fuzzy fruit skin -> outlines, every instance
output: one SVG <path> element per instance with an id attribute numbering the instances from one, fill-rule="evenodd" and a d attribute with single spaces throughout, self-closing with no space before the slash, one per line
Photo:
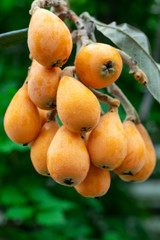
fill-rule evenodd
<path id="1" fill-rule="evenodd" d="M 28 95 L 28 93 L 27 84 L 24 84 L 17 92 L 12 99 L 6 111 L 4 118 L 4 128 L 6 133 L 11 140 L 16 143 L 22 144 L 26 144 L 34 140 L 38 135 L 40 131 L 41 127 L 41 121 L 39 113 L 36 106 L 33 104 Z"/>
<path id="2" fill-rule="evenodd" d="M 70 33 L 67 27 L 62 20 L 53 13 L 48 10 L 44 9 L 39 9 L 35 11 L 36 12 L 32 15 L 31 20 L 29 25 L 28 36 L 28 46 L 31 54 L 34 59 L 42 65 L 46 67 L 51 67 L 55 66 L 59 67 L 63 65 L 68 59 L 71 53 L 72 49 L 72 38 Z"/>
<path id="3" fill-rule="evenodd" d="M 123 126 L 121 121 L 117 112 L 108 112 L 100 118 L 100 120 L 97 126 L 92 130 L 90 134 L 87 142 L 87 146 L 91 159 L 92 164 L 93 164 L 98 167 L 107 169 L 112 170 L 120 166 L 126 156 L 127 152 L 127 140 Z"/>
<path id="4" fill-rule="evenodd" d="M 90 164 L 90 168 L 88 173 L 86 177 L 83 182 L 76 186 L 75 187 L 76 191 L 85 197 L 89 197 L 93 198 L 96 197 L 100 197 L 107 193 L 108 190 L 110 186 L 111 180 L 110 172 L 108 170 L 99 168 L 95 166 L 92 164 Z"/>
<path id="5" fill-rule="evenodd" d="M 145 143 L 146 149 L 145 161 L 144 165 L 141 170 L 132 176 L 128 175 L 119 175 L 120 178 L 125 181 L 130 181 L 141 182 L 145 181 L 150 177 L 154 170 L 156 163 L 156 155 L 154 147 L 151 139 L 148 133 L 142 124 L 137 124 L 136 126 L 143 139 Z"/>
<path id="6" fill-rule="evenodd" d="M 74 78 L 66 76 L 64 76 L 60 81 L 60 82 L 57 93 L 57 111 L 61 121 L 70 131 L 77 133 L 83 133 L 89 131 L 94 128 L 97 124 L 100 118 L 100 105 L 95 95 L 85 86 L 80 82 Z"/>
<path id="7" fill-rule="evenodd" d="M 74 186 L 81 183 L 87 175 L 89 168 L 90 164 L 89 155 L 84 142 L 81 138 L 79 134 L 70 132 L 66 127 L 62 126 L 63 127 L 60 127 L 53 139 L 48 150 L 47 159 L 47 164 L 49 172 L 51 176 L 57 183 L 68 186 Z"/>
<path id="8" fill-rule="evenodd" d="M 59 67 L 49 68 L 44 67 L 34 60 L 28 75 L 28 94 L 34 104 L 38 107 L 42 109 L 46 109 L 46 110 L 55 108 L 56 104 L 56 96 L 57 90 L 61 75 L 61 70 Z"/>
<path id="9" fill-rule="evenodd" d="M 108 86 L 114 82 L 118 79 L 121 73 L 123 65 L 123 63 L 120 55 L 116 49 L 109 45 L 101 43 L 92 43 L 82 48 L 77 55 L 75 60 L 75 64 L 76 72 L 81 81 L 86 85 L 90 87 L 99 89 Z M 107 63 L 110 64 L 111 62 L 111 66 L 109 66 L 110 72 L 105 69 L 104 69 Z M 110 71 L 112 67 L 114 71 Z"/>
<path id="10" fill-rule="evenodd" d="M 32 144 L 30 154 L 32 163 L 36 171 L 40 174 L 45 175 L 50 175 L 48 174 L 47 161 L 47 152 L 50 144 L 59 127 L 57 123 L 58 122 L 52 121 L 48 122 L 46 122 L 43 126 L 40 133 L 36 139 Z"/>
<path id="11" fill-rule="evenodd" d="M 119 175 L 132 175 L 136 173 L 141 170 L 144 165 L 145 161 L 145 153 L 146 149 L 144 141 L 135 125 L 132 121 L 124 121 L 123 124 L 124 129 L 126 134 L 127 140 L 127 154 L 124 160 L 120 166 L 118 168 L 114 169 L 114 172 Z"/>

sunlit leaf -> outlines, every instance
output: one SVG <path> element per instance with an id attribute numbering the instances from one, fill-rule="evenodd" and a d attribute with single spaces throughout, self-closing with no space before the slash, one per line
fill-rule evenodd
<path id="1" fill-rule="evenodd" d="M 18 30 L 5 33 L 1 34 L 0 35 L 0 49 L 2 49 L 10 47 L 20 43 L 26 40 L 27 39 L 27 35 L 28 29 L 26 28 L 24 29 Z"/>
<path id="2" fill-rule="evenodd" d="M 85 18 L 86 20 L 94 22 L 97 29 L 99 31 L 106 37 L 110 39 L 115 45 L 124 51 L 133 58 L 137 60 L 138 64 L 139 67 L 144 71 L 148 78 L 148 82 L 147 87 L 150 92 L 157 101 L 160 102 L 160 71 L 159 67 L 149 53 L 149 46 L 147 38 L 144 33 L 125 23 L 120 25 L 118 25 L 114 22 L 110 24 L 105 24 L 98 21 L 87 13 L 84 13 Z"/>

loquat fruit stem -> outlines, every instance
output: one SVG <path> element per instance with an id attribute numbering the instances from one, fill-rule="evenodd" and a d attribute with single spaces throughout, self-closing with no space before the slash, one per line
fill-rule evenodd
<path id="1" fill-rule="evenodd" d="M 121 56 L 124 63 L 128 66 L 130 70 L 129 73 L 133 75 L 136 80 L 141 84 L 143 85 L 141 86 L 146 86 L 147 82 L 148 84 L 148 79 L 145 73 L 139 68 L 136 60 L 131 57 L 126 53 L 123 51 L 119 49 L 117 49 L 117 50 Z"/>
<path id="2" fill-rule="evenodd" d="M 118 99 L 114 98 L 113 98 L 110 96 L 106 94 L 104 94 L 92 88 L 88 87 L 96 96 L 100 101 L 108 104 L 110 108 L 118 108 L 120 104 L 120 101 Z"/>
<path id="3" fill-rule="evenodd" d="M 112 83 L 111 85 L 107 87 L 108 92 L 115 97 L 120 101 L 125 111 L 127 116 L 126 115 L 126 120 L 130 120 L 136 123 L 136 124 L 140 123 L 140 120 L 138 114 L 135 109 L 131 103 L 121 90 L 115 83 Z"/>
<path id="4" fill-rule="evenodd" d="M 68 66 L 64 68 L 61 75 L 61 78 L 65 76 L 73 77 L 73 76 L 75 72 L 75 66 Z"/>
<path id="5" fill-rule="evenodd" d="M 50 121 L 55 121 L 56 119 L 57 109 L 55 108 L 53 109 L 49 111 L 48 111 L 47 115 L 47 119 L 48 123 Z"/>

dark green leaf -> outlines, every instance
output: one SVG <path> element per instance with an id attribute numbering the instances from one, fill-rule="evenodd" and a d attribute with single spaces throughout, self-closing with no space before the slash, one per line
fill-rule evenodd
<path id="1" fill-rule="evenodd" d="M 18 30 L 5 33 L 1 34 L 0 35 L 0 49 L 2 49 L 10 47 L 20 43 L 26 40 L 27 38 L 28 27 L 24 29 Z"/>
<path id="2" fill-rule="evenodd" d="M 160 102 L 160 70 L 157 64 L 154 60 L 149 53 L 149 46 L 147 38 L 144 33 L 127 24 L 116 25 L 116 23 L 115 22 L 107 25 L 98 21 L 87 13 L 84 13 L 85 18 L 89 21 L 90 21 L 94 22 L 97 29 L 99 31 L 106 37 L 110 39 L 117 46 L 128 54 L 133 58 L 137 60 L 138 64 L 139 67 L 144 71 L 148 78 L 148 82 L 147 87 L 150 92 L 157 101 Z"/>

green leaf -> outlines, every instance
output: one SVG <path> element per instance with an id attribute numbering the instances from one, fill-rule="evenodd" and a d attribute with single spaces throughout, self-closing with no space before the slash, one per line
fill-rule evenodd
<path id="1" fill-rule="evenodd" d="M 1 189 L 0 203 L 4 205 L 16 205 L 25 204 L 27 201 L 26 197 L 15 187 L 13 186 L 6 186 L 6 187 Z"/>
<path id="2" fill-rule="evenodd" d="M 12 207 L 8 208 L 6 212 L 6 217 L 7 215 L 8 219 L 15 220 L 26 220 L 32 217 L 34 212 L 34 211 L 33 207 L 27 206 L 23 206 L 25 207 Z"/>
<path id="3" fill-rule="evenodd" d="M 55 211 L 42 212 L 38 214 L 37 213 L 36 219 L 38 223 L 43 225 L 48 226 L 63 224 L 65 223 L 65 218 L 63 212 L 55 210 Z"/>
<path id="4" fill-rule="evenodd" d="M 53 198 L 47 201 L 39 202 L 41 203 L 37 204 L 38 209 L 43 210 L 45 210 L 56 209 L 61 211 L 66 210 L 70 210 L 76 207 L 76 203 L 67 201 L 68 200 L 62 200 L 58 198 L 53 197 Z"/>
<path id="5" fill-rule="evenodd" d="M 109 232 L 106 234 L 104 234 L 103 239 L 104 240 L 122 240 L 122 239 L 119 233 L 110 231 L 111 232 Z"/>
<path id="6" fill-rule="evenodd" d="M 35 202 L 36 202 L 36 206 L 39 211 L 43 211 L 41 210 L 48 211 L 54 209 L 61 211 L 69 210 L 74 208 L 76 207 L 76 203 L 65 200 L 61 200 L 61 199 L 51 195 L 49 191 L 48 190 L 43 188 L 38 188 L 38 187 L 36 188 L 30 189 L 29 193 L 28 193 L 31 200 Z"/>
<path id="7" fill-rule="evenodd" d="M 138 62 L 138 66 L 144 71 L 148 78 L 148 82 L 147 87 L 150 92 L 155 99 L 160 103 L 160 70 L 158 65 L 154 60 L 149 53 L 149 47 L 148 40 L 144 33 L 143 33 L 139 30 L 125 23 L 120 25 L 118 25 L 114 22 L 110 24 L 105 24 L 98 21 L 87 13 L 83 13 L 84 18 L 88 21 L 95 23 L 96 29 L 102 33 L 105 37 L 109 38 L 112 42 Z"/>
<path id="8" fill-rule="evenodd" d="M 1 34 L 0 35 L 0 49 L 2 49 L 10 47 L 20 43 L 26 40 L 27 38 L 28 27 L 24 29 L 18 30 L 5 33 Z"/>
<path id="9" fill-rule="evenodd" d="M 30 148 L 28 146 L 24 146 L 21 144 L 17 144 L 13 142 L 7 137 L 3 135 L 4 136 L 0 137 L 0 151 L 1 153 L 5 153 L 9 154 L 10 153 L 14 150 L 16 150 L 22 152 L 28 151 Z"/>
<path id="10" fill-rule="evenodd" d="M 29 193 L 29 196 L 32 201 L 40 203 L 53 201 L 53 198 L 49 191 L 46 189 L 38 187 L 36 188 L 34 187 L 33 189 L 32 186 L 29 190 L 28 195 Z"/>

